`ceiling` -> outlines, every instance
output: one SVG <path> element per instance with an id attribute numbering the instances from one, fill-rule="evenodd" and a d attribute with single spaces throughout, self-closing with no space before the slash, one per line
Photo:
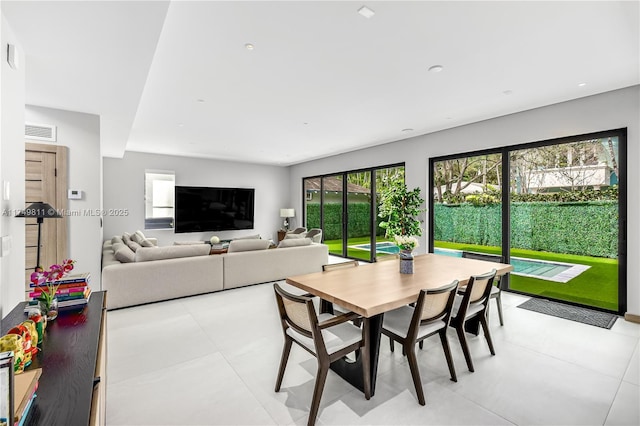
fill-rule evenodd
<path id="1" fill-rule="evenodd" d="M 2 0 L 1 10 L 26 55 L 26 100 L 28 104 L 100 115 L 101 147 L 104 156 L 122 157 L 126 150 L 279 165 L 289 165 L 625 87 L 640 84 L 639 1 L 565 2 L 402 1 L 230 2 L 200 1 L 19 2 Z M 364 4 L 376 13 L 368 19 L 357 12 Z M 437 64 L 443 68 L 439 73 L 428 70 Z"/>

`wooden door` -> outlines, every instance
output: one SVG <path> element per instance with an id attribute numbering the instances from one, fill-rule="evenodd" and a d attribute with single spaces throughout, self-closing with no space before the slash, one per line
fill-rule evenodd
<path id="1" fill-rule="evenodd" d="M 45 268 L 52 264 L 60 262 L 68 256 L 67 227 L 67 217 L 65 213 L 67 209 L 67 147 L 52 145 L 25 143 L 25 207 L 34 202 L 42 201 L 49 204 L 63 214 L 63 218 L 57 219 L 44 219 L 41 228 L 40 261 L 41 266 Z M 25 291 L 29 290 L 29 277 L 36 267 L 38 226 L 36 218 L 27 218 L 26 223 L 25 271 L 26 283 Z"/>

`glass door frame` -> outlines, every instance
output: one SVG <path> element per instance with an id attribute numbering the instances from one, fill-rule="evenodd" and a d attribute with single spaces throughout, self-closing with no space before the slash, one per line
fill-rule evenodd
<path id="1" fill-rule="evenodd" d="M 493 154 L 502 154 L 502 175 L 503 189 L 506 182 L 510 182 L 510 154 L 514 151 L 564 144 L 592 139 L 598 139 L 608 137 L 618 137 L 618 161 L 619 165 L 618 186 L 618 307 L 616 313 L 623 316 L 627 309 L 627 128 L 621 128 L 604 131 L 512 145 L 491 149 L 467 152 L 429 158 L 428 175 L 428 217 L 429 228 L 428 239 L 428 253 L 434 253 L 434 198 L 433 194 L 434 182 L 434 167 L 436 162 L 466 157 L 472 157 Z M 510 264 L 511 238 L 511 231 L 510 190 L 503 191 L 501 196 L 502 210 L 502 249 L 501 262 Z M 507 284 L 503 289 L 516 293 L 534 297 L 538 296 L 510 289 L 509 282 L 509 273 L 501 280 Z M 590 309 L 611 312 L 605 309 L 589 306 Z M 583 305 L 567 301 L 560 301 L 564 303 L 579 306 Z"/>
<path id="2" fill-rule="evenodd" d="M 373 248 L 376 243 L 377 218 L 376 215 L 377 196 L 376 179 L 376 172 L 383 169 L 405 167 L 405 162 L 357 169 L 333 173 L 304 177 L 302 179 L 302 198 L 303 226 L 307 226 L 306 195 L 305 180 L 319 179 L 320 183 L 320 210 L 319 216 L 320 227 L 324 224 L 324 177 L 340 176 L 342 179 L 342 253 L 341 257 L 361 261 L 375 262 L 376 254 L 375 250 L 370 250 L 370 255 L 368 260 L 348 256 L 348 228 L 347 179 L 348 174 L 367 172 L 371 173 L 371 197 L 370 220 L 370 243 Z M 323 242 L 324 240 L 324 231 L 323 233 Z"/>

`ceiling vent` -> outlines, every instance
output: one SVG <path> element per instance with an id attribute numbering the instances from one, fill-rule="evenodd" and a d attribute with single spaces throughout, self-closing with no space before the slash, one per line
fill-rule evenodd
<path id="1" fill-rule="evenodd" d="M 56 134 L 56 126 L 53 125 L 43 124 L 25 123 L 25 138 L 28 139 L 39 140 L 43 141 L 56 142 L 57 139 Z"/>

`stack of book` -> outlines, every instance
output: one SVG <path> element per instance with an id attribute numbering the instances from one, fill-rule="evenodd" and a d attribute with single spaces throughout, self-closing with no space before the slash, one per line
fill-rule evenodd
<path id="1" fill-rule="evenodd" d="M 89 300 L 91 292 L 90 283 L 90 273 L 79 273 L 68 275 L 48 285 L 58 285 L 56 296 L 59 308 L 83 306 L 87 304 Z M 47 286 L 36 286 L 31 283 L 31 290 L 28 296 L 33 299 L 28 305 L 37 305 L 37 299 L 43 291 L 47 291 Z"/>
<path id="2" fill-rule="evenodd" d="M 29 413 L 31 407 L 37 395 L 36 394 L 40 377 L 42 372 L 41 368 L 27 371 L 14 377 L 14 426 L 20 426 L 24 425 Z"/>

